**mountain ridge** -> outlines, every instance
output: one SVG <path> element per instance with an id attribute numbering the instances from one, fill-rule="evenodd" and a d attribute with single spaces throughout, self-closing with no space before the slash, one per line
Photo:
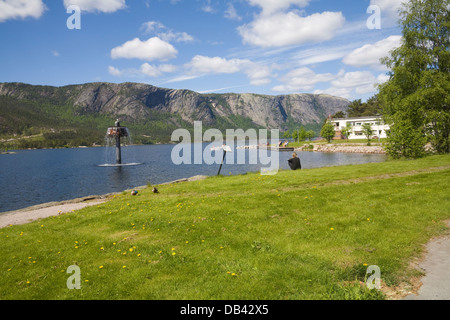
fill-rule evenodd
<path id="1" fill-rule="evenodd" d="M 248 93 L 209 93 L 203 94 L 190 90 L 161 88 L 149 84 L 130 82 L 119 83 L 97 82 L 60 86 L 34 85 L 17 82 L 2 82 L 0 86 L 0 96 L 4 102 L 0 107 L 0 133 L 21 134 L 7 123 L 11 115 L 6 116 L 3 111 L 8 103 L 22 104 L 26 102 L 32 104 L 37 112 L 42 109 L 51 117 L 65 117 L 68 123 L 90 121 L 94 118 L 102 118 L 101 125 L 108 119 L 118 118 L 123 122 L 136 127 L 138 132 L 155 131 L 154 124 L 164 122 L 169 128 L 187 127 L 195 121 L 202 121 L 205 127 L 246 129 L 251 127 L 260 128 L 287 130 L 303 125 L 318 128 L 326 117 L 340 111 L 345 111 L 350 103 L 347 99 L 328 95 L 303 93 L 283 95 L 268 95 Z"/>

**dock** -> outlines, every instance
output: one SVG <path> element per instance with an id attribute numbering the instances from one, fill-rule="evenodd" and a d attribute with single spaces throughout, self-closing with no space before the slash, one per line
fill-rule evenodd
<path id="1" fill-rule="evenodd" d="M 261 146 L 258 148 L 263 149 L 265 149 L 270 150 L 282 152 L 287 151 L 294 151 L 294 147 L 282 147 L 274 146 L 270 146 L 264 147 L 266 146 Z"/>

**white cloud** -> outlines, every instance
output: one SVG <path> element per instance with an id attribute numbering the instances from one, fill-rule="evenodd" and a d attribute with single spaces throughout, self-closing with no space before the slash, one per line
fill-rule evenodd
<path id="1" fill-rule="evenodd" d="M 207 13 L 215 13 L 216 11 L 211 5 L 211 0 L 206 0 L 206 2 L 202 7 L 202 11 L 203 11 Z"/>
<path id="2" fill-rule="evenodd" d="M 172 83 L 185 81 L 195 79 L 200 77 L 200 75 L 179 75 L 181 76 L 177 76 L 169 80 L 162 83 L 163 84 L 168 83 Z"/>
<path id="3" fill-rule="evenodd" d="M 111 75 L 118 76 L 122 75 L 122 72 L 118 69 L 112 66 L 110 66 L 109 65 L 108 70 Z"/>
<path id="4" fill-rule="evenodd" d="M 285 93 L 304 92 L 311 92 L 317 94 L 326 94 L 343 97 L 349 99 L 359 96 L 369 94 L 375 94 L 376 90 L 376 85 L 383 83 L 389 79 L 384 73 L 376 76 L 370 71 L 345 72 L 342 68 L 337 74 L 327 73 L 317 73 L 311 69 L 306 67 L 302 67 L 291 71 L 279 79 L 283 83 L 272 88 L 273 91 Z M 329 88 L 323 89 L 316 89 L 319 84 Z"/>
<path id="5" fill-rule="evenodd" d="M 388 81 L 391 78 L 386 74 L 380 74 L 377 78 L 377 82 L 380 84 L 382 84 Z"/>
<path id="6" fill-rule="evenodd" d="M 262 8 L 262 14 L 266 15 L 274 13 L 280 11 L 289 9 L 292 6 L 304 7 L 308 6 L 311 1 L 312 0 L 247 0 L 250 4 L 254 6 L 258 6 Z"/>
<path id="7" fill-rule="evenodd" d="M 166 64 L 158 66 L 154 66 L 147 63 L 143 63 L 145 64 L 142 64 L 139 70 L 142 74 L 148 76 L 153 77 L 157 77 L 163 74 L 164 73 L 168 73 L 173 72 L 177 69 L 176 68 L 175 66 Z"/>
<path id="8" fill-rule="evenodd" d="M 29 17 L 36 18 L 36 19 L 41 17 L 46 8 L 42 0 L 0 0 L 0 23 L 10 19 L 23 19 Z"/>
<path id="9" fill-rule="evenodd" d="M 223 74 L 244 73 L 249 79 L 251 84 L 256 86 L 268 84 L 272 80 L 270 80 L 272 68 L 266 65 L 259 64 L 246 59 L 227 59 L 219 57 L 209 57 L 198 55 L 185 65 L 188 74 L 200 76 L 210 74 Z"/>
<path id="10" fill-rule="evenodd" d="M 193 73 L 209 73 L 221 74 L 219 73 L 228 74 L 235 73 L 240 71 L 243 64 L 248 63 L 250 60 L 233 59 L 229 60 L 219 57 L 209 57 L 197 55 L 185 66 Z"/>
<path id="11" fill-rule="evenodd" d="M 328 82 L 336 78 L 336 75 L 329 73 L 321 74 L 317 74 L 312 70 L 306 67 L 302 67 L 291 71 L 284 76 L 279 79 L 285 84 L 276 86 L 271 90 L 279 92 L 294 92 L 307 91 L 312 90 L 317 83 Z"/>
<path id="12" fill-rule="evenodd" d="M 209 5 L 206 5 L 202 7 L 202 11 L 206 12 L 207 13 L 214 13 L 215 11 L 213 7 Z"/>
<path id="13" fill-rule="evenodd" d="M 388 25 L 386 26 L 391 26 L 397 23 L 398 19 L 400 18 L 399 14 L 399 10 L 402 6 L 402 3 L 407 3 L 410 1 L 408 0 L 371 0 L 369 5 L 377 5 L 381 10 L 381 14 L 384 19 L 384 22 Z"/>
<path id="14" fill-rule="evenodd" d="M 294 59 L 300 66 L 307 65 L 316 64 L 330 61 L 339 60 L 346 56 L 354 47 L 349 45 L 343 45 L 341 46 L 314 46 L 313 48 L 303 49 L 292 55 L 292 59 Z"/>
<path id="15" fill-rule="evenodd" d="M 176 49 L 169 43 L 164 41 L 157 37 L 152 37 L 145 41 L 142 41 L 138 38 L 129 41 L 111 50 L 111 55 L 112 59 L 124 58 L 129 59 L 137 59 L 149 61 L 156 60 L 168 60 L 176 57 L 178 53 Z"/>
<path id="16" fill-rule="evenodd" d="M 376 86 L 384 82 L 389 79 L 383 74 L 381 74 L 377 77 L 371 72 L 367 71 L 363 71 L 349 72 L 345 73 L 341 71 L 338 77 L 330 82 L 331 86 L 327 89 L 323 90 L 315 90 L 316 95 L 317 94 L 321 93 L 339 96 L 349 99 L 353 98 L 357 96 L 376 93 Z"/>
<path id="17" fill-rule="evenodd" d="M 261 65 L 256 63 L 251 62 L 249 63 L 248 63 L 244 69 L 244 73 L 247 75 L 250 80 L 250 84 L 255 86 L 259 86 L 268 84 L 272 81 L 270 79 L 272 75 L 271 76 L 272 68 L 270 67 L 265 65 Z"/>
<path id="18" fill-rule="evenodd" d="M 228 19 L 233 20 L 241 21 L 242 19 L 242 17 L 238 15 L 236 10 L 233 4 L 232 3 L 228 3 L 227 7 L 228 6 L 226 11 L 225 12 L 224 17 Z"/>
<path id="19" fill-rule="evenodd" d="M 336 88 L 364 88 L 375 83 L 376 83 L 376 79 L 374 75 L 369 71 L 358 71 L 354 72 L 348 72 L 336 79 L 331 82 L 332 86 Z"/>
<path id="20" fill-rule="evenodd" d="M 144 63 L 137 69 L 132 68 L 124 70 L 120 70 L 112 66 L 108 66 L 108 71 L 111 75 L 116 76 L 129 75 L 134 76 L 138 76 L 157 77 L 162 75 L 165 73 L 170 73 L 176 71 L 176 66 L 165 64 L 157 66 L 148 64 L 149 63 Z"/>
<path id="21" fill-rule="evenodd" d="M 381 64 L 380 59 L 389 55 L 389 52 L 397 48 L 401 45 L 402 37 L 400 36 L 392 36 L 377 42 L 374 44 L 367 44 L 361 47 L 356 49 L 344 57 L 342 61 L 346 64 L 356 67 L 363 67 L 368 66 L 378 70 L 383 70 L 386 68 Z"/>
<path id="22" fill-rule="evenodd" d="M 64 0 L 64 4 L 67 9 L 71 5 L 76 5 L 80 7 L 82 11 L 91 12 L 99 12 L 110 13 L 126 8 L 125 0 Z"/>
<path id="23" fill-rule="evenodd" d="M 258 15 L 255 20 L 248 24 L 239 27 L 238 30 L 243 39 L 243 43 L 264 47 L 276 47 L 298 45 L 308 43 L 316 43 L 326 41 L 332 39 L 335 35 L 337 30 L 343 26 L 345 19 L 341 12 L 330 12 L 316 13 L 305 17 L 300 15 L 296 12 L 292 11 L 287 13 L 280 12 L 269 15 Z"/>
<path id="24" fill-rule="evenodd" d="M 60 56 L 59 52 L 55 50 L 52 50 L 51 52 L 53 56 L 58 57 Z"/>
<path id="25" fill-rule="evenodd" d="M 160 22 L 152 21 L 148 21 L 141 26 L 140 30 L 146 34 L 150 34 L 156 36 L 161 39 L 168 42 L 172 41 L 177 42 L 190 42 L 194 41 L 194 38 L 186 32 L 174 32 L 173 30 L 169 29 Z"/>

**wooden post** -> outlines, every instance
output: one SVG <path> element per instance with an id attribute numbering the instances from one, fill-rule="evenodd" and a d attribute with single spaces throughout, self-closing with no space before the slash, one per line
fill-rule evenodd
<path id="1" fill-rule="evenodd" d="M 224 161 L 226 154 L 226 150 L 224 150 L 224 152 L 222 162 L 219 168 L 218 174 L 216 175 L 220 175 L 221 169 L 224 162 Z"/>

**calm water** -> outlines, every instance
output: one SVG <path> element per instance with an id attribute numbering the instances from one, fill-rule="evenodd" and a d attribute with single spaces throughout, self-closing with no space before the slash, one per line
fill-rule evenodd
<path id="1" fill-rule="evenodd" d="M 197 175 L 217 175 L 219 164 L 174 165 L 171 159 L 171 155 L 174 145 L 152 145 L 148 146 L 130 146 L 122 148 L 122 163 L 142 163 L 141 165 L 117 167 L 113 166 L 101 166 L 114 162 L 113 148 L 105 148 L 56 149 L 42 150 L 19 150 L 16 154 L 0 155 L 0 212 L 14 210 L 46 202 L 67 200 L 80 197 L 117 192 L 148 184 L 158 184 Z M 385 161 L 386 157 L 381 155 L 331 153 L 298 152 L 303 169 L 331 166 Z M 227 153 L 227 160 L 220 171 L 224 175 L 256 172 L 269 166 L 262 164 L 250 164 L 251 154 L 247 149 L 245 165 L 237 164 L 237 153 L 235 149 L 233 153 Z M 278 155 L 280 169 L 289 169 L 287 162 L 292 152 L 274 152 L 273 156 Z M 203 149 L 209 144 L 202 144 Z"/>

